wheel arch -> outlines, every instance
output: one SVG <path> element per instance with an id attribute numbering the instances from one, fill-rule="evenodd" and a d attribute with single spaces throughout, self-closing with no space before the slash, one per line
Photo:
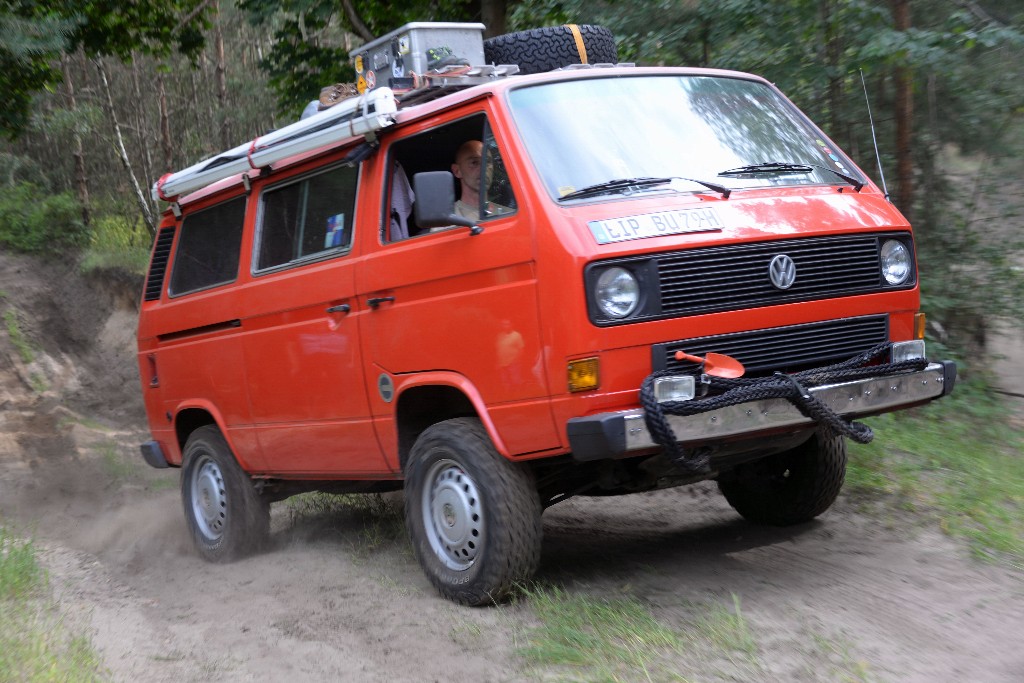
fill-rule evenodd
<path id="1" fill-rule="evenodd" d="M 185 447 L 189 437 L 195 430 L 205 426 L 212 425 L 217 427 L 239 465 L 248 471 L 247 463 L 239 457 L 238 450 L 235 446 L 221 414 L 210 402 L 201 401 L 181 404 L 175 412 L 173 424 L 177 443 L 180 452 L 184 455 Z"/>
<path id="2" fill-rule="evenodd" d="M 474 385 L 466 378 L 455 373 L 436 372 L 418 375 L 400 383 L 396 391 L 395 423 L 398 440 L 399 465 L 403 473 L 413 445 L 421 433 L 432 425 L 445 420 L 461 417 L 474 417 L 480 420 L 497 451 L 504 457 L 509 457 L 509 453 L 492 420 L 483 399 Z"/>

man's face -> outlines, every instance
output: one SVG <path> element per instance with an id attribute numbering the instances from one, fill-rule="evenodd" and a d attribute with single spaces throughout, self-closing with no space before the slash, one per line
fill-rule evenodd
<path id="1" fill-rule="evenodd" d="M 452 167 L 452 173 L 458 178 L 470 189 L 476 192 L 480 191 L 480 169 L 482 157 L 482 142 L 476 141 L 465 144 L 460 150 L 455 163 Z"/>

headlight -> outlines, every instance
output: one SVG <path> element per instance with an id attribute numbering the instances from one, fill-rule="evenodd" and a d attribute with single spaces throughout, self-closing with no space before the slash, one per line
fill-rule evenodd
<path id="1" fill-rule="evenodd" d="M 614 267 L 604 270 L 598 277 L 595 288 L 595 298 L 598 307 L 603 314 L 609 318 L 618 319 L 626 317 L 635 311 L 639 303 L 640 295 L 639 283 L 634 275 L 627 269 L 620 267 Z"/>
<path id="2" fill-rule="evenodd" d="M 881 273 L 889 285 L 899 285 L 904 283 L 910 278 L 911 270 L 911 260 L 908 248 L 901 242 L 897 240 L 886 240 L 882 246 L 881 251 Z"/>

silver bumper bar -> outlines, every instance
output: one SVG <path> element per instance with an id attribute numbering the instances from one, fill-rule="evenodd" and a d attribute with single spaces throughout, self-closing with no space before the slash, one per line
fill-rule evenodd
<path id="1" fill-rule="evenodd" d="M 951 360 L 930 364 L 921 371 L 818 386 L 808 390 L 838 414 L 851 418 L 888 412 L 934 400 L 951 392 L 956 378 L 956 366 Z M 754 437 L 761 433 L 813 425 L 813 421 L 804 415 L 791 403 L 783 399 L 766 399 L 736 405 L 688 416 L 666 416 L 681 444 L 695 444 L 735 438 Z M 633 453 L 658 448 L 647 428 L 642 409 L 635 409 L 571 419 L 567 426 L 570 443 L 576 460 L 593 460 L 628 456 Z"/>

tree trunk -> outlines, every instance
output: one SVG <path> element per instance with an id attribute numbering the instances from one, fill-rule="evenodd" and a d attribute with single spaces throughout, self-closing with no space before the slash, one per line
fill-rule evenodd
<path id="1" fill-rule="evenodd" d="M 174 150 L 171 135 L 164 72 L 158 68 L 157 73 L 158 102 L 160 123 L 161 141 L 161 146 L 163 154 L 163 172 L 170 172 L 173 170 L 174 158 Z"/>
<path id="2" fill-rule="evenodd" d="M 843 77 L 841 71 L 842 44 L 835 14 L 835 5 L 833 0 L 824 0 L 821 5 L 824 36 L 825 62 L 829 70 L 828 81 L 829 115 L 830 127 L 829 135 L 838 140 L 841 133 L 843 124 L 842 119 Z"/>
<path id="3" fill-rule="evenodd" d="M 481 0 L 481 19 L 485 27 L 484 35 L 485 39 L 497 36 L 506 33 L 506 24 L 507 4 L 506 0 Z"/>
<path id="4" fill-rule="evenodd" d="M 133 170 L 127 153 L 113 101 L 105 67 L 99 58 L 94 61 L 100 77 L 107 113 L 110 119 L 114 133 L 116 149 L 118 153 L 124 169 L 132 186 L 139 208 L 151 237 L 156 235 L 155 221 L 152 208 L 143 191 Z"/>
<path id="5" fill-rule="evenodd" d="M 140 72 L 140 55 L 133 53 L 131 64 L 132 83 L 134 92 L 133 97 L 134 105 L 131 109 L 135 119 L 136 144 L 141 156 L 142 168 L 142 178 L 148 179 L 154 176 L 152 158 L 150 151 L 150 134 L 152 129 L 148 117 L 149 108 L 146 98 L 142 92 Z"/>
<path id="6" fill-rule="evenodd" d="M 82 139 L 79 131 L 77 102 L 70 61 L 66 54 L 61 59 L 68 99 L 68 108 L 74 121 L 72 128 L 73 133 L 72 154 L 74 161 L 74 183 L 78 200 L 81 208 L 83 225 L 87 227 L 91 224 L 91 210 L 88 183 Z"/>
<path id="7" fill-rule="evenodd" d="M 904 65 L 898 65 L 894 71 L 896 132 L 897 178 L 897 195 L 896 204 L 909 219 L 913 209 L 914 190 L 912 144 L 913 125 L 912 127 L 913 107 L 912 74 L 910 68 Z M 890 0 L 894 26 L 899 31 L 907 31 L 911 28 L 910 0 Z"/>
<path id="8" fill-rule="evenodd" d="M 375 36 L 365 23 L 355 8 L 351 0 L 341 0 L 341 4 L 345 13 L 346 17 L 353 28 L 354 32 L 361 37 L 364 41 L 369 42 L 375 39 Z"/>
<path id="9" fill-rule="evenodd" d="M 219 115 L 221 119 L 220 132 L 220 138 L 222 149 L 228 149 L 232 147 L 231 141 L 230 118 L 228 110 L 228 96 L 226 80 L 226 69 L 225 50 L 222 26 L 222 16 L 220 10 L 220 3 L 215 4 L 214 40 L 216 60 L 215 76 L 219 109 Z"/>

